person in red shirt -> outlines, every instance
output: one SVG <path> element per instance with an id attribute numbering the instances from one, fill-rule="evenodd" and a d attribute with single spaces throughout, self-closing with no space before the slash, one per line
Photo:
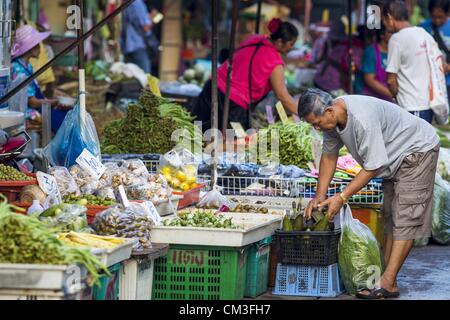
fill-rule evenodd
<path id="1" fill-rule="evenodd" d="M 233 59 L 233 68 L 231 80 L 229 122 L 240 122 L 244 128 L 249 129 L 248 109 L 256 106 L 258 102 L 265 98 L 269 92 L 273 90 L 276 96 L 289 112 L 296 114 L 297 110 L 295 101 L 289 94 L 285 84 L 284 69 L 285 64 L 282 57 L 292 50 L 299 34 L 296 28 L 290 22 L 284 22 L 279 19 L 273 19 L 269 24 L 270 36 L 260 35 L 252 35 L 245 40 L 235 52 Z M 210 80 L 205 85 L 192 111 L 197 121 L 202 121 L 203 130 L 205 131 L 211 128 L 211 100 L 212 90 Z M 225 101 L 226 84 L 229 64 L 227 60 L 218 70 L 219 127 L 221 126 Z"/>

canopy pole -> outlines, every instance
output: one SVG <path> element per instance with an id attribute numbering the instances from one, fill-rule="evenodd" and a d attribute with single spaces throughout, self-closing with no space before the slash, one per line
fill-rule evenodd
<path id="1" fill-rule="evenodd" d="M 229 45 L 229 57 L 228 64 L 229 64 L 227 77 L 226 88 L 226 93 L 225 98 L 223 120 L 222 127 L 222 131 L 225 136 L 228 126 L 229 113 L 230 105 L 231 78 L 233 67 L 233 60 L 235 49 L 235 40 L 237 27 L 237 23 L 239 12 L 239 4 L 240 0 L 233 0 L 232 9 L 232 22 L 230 38 Z"/>
<path id="2" fill-rule="evenodd" d="M 255 33 L 258 34 L 260 34 L 260 27 L 262 15 L 262 0 L 258 0 L 257 7 L 256 25 L 256 29 Z"/>
<path id="3" fill-rule="evenodd" d="M 352 22 L 352 0 L 348 0 L 347 2 L 348 6 L 348 10 L 349 30 L 348 38 L 349 46 L 348 62 L 349 68 L 349 94 L 353 94 L 353 61 L 352 56 L 353 50 L 353 46 L 352 31 L 353 27 Z"/>
<path id="4" fill-rule="evenodd" d="M 84 45 L 84 41 L 80 41 L 78 47 L 78 65 L 79 79 L 80 113 L 80 118 L 83 123 L 85 121 L 86 113 L 86 87 L 85 80 L 86 82 L 85 73 L 85 69 L 84 50 L 85 46 Z M 82 38 L 84 34 L 84 0 L 78 0 L 78 4 L 80 11 L 80 16 L 78 20 L 79 25 L 78 32 L 78 41 Z"/>
<path id="5" fill-rule="evenodd" d="M 212 0 L 212 68 L 212 99 L 211 118 L 212 140 L 212 145 L 213 147 L 211 157 L 212 161 L 211 172 L 211 186 L 214 191 L 216 186 L 217 174 L 217 155 L 216 157 L 218 138 L 217 134 L 218 132 L 218 75 L 218 68 L 217 64 L 218 60 L 218 21 L 219 17 L 218 6 L 218 0 Z"/>

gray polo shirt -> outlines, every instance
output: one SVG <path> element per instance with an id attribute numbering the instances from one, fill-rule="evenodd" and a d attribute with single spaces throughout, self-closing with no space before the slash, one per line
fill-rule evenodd
<path id="1" fill-rule="evenodd" d="M 412 115 L 395 104 L 368 96 L 352 95 L 337 98 L 344 100 L 347 108 L 348 119 L 346 127 L 342 132 L 338 127 L 334 130 L 324 132 L 323 152 L 327 154 L 338 154 L 339 150 L 345 145 L 352 156 L 364 169 L 369 170 L 381 169 L 380 178 L 389 179 L 393 177 L 399 168 L 405 157 L 413 153 L 429 151 L 439 144 L 439 139 L 434 128 L 424 120 Z"/>

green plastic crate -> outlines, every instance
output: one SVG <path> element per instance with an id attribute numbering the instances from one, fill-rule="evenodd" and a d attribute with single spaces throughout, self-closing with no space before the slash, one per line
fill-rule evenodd
<path id="1" fill-rule="evenodd" d="M 246 271 L 247 273 L 246 280 L 245 297 L 255 298 L 267 292 L 268 290 L 269 277 L 270 263 L 270 246 L 272 242 L 272 237 L 269 237 L 261 241 L 250 246 L 248 252 L 247 263 L 247 267 Z"/>
<path id="2" fill-rule="evenodd" d="M 155 261 L 152 300 L 236 300 L 243 299 L 245 290 L 246 276 L 247 248 L 233 248 L 202 246 L 173 245 L 172 244 L 166 257 L 160 258 Z"/>
<path id="3" fill-rule="evenodd" d="M 121 263 L 118 263 L 108 268 L 108 269 L 112 276 L 108 278 L 106 275 L 102 275 L 99 280 L 101 285 L 95 285 L 93 288 L 93 300 L 119 300 L 119 288 L 121 273 Z"/>

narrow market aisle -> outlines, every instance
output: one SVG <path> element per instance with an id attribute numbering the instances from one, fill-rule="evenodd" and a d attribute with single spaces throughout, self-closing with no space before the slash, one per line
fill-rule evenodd
<path id="1" fill-rule="evenodd" d="M 399 276 L 399 285 L 401 289 L 401 300 L 450 300 L 450 246 L 441 246 L 432 245 L 419 248 L 414 248 L 403 267 Z M 275 296 L 271 294 L 272 288 L 269 293 L 258 298 L 261 300 L 314 300 L 318 299 L 323 300 L 351 300 L 355 298 L 345 294 L 333 299 L 302 297 L 295 297 Z"/>

